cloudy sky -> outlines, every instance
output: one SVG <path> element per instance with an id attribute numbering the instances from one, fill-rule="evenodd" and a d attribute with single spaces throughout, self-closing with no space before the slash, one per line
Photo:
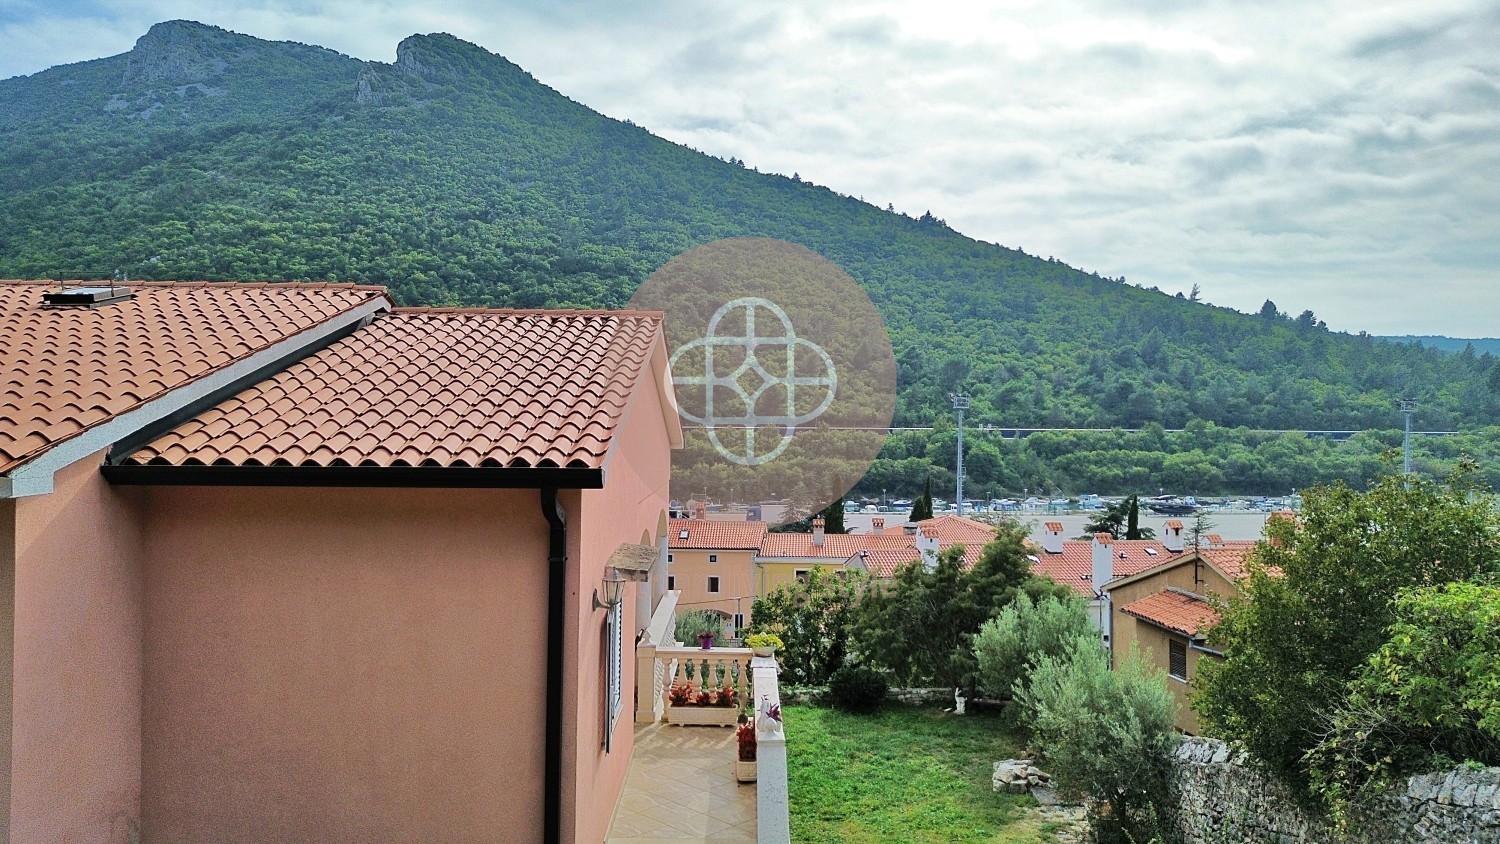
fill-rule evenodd
<path id="1" fill-rule="evenodd" d="M 1199 285 L 1207 302 L 1255 311 L 1267 297 L 1293 316 L 1308 308 L 1338 330 L 1500 338 L 1500 0 L 1391 2 L 1173 0 L 958 3 L 929 2 L 545 3 L 461 0 L 424 4 L 361 0 L 0 0 L 0 77 L 32 73 L 54 65 L 125 52 L 154 21 L 186 17 L 264 38 L 319 44 L 366 60 L 393 61 L 396 42 L 410 33 L 446 31 L 506 56 L 558 90 L 610 116 L 630 120 L 674 141 L 919 215 L 927 209 L 968 235 L 1173 293 Z"/>

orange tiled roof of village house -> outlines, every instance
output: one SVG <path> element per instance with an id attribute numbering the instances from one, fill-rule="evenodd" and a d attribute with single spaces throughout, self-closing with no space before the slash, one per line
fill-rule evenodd
<path id="1" fill-rule="evenodd" d="M 1122 612 L 1191 637 L 1197 637 L 1200 631 L 1218 622 L 1218 615 L 1209 603 L 1196 596 L 1174 590 L 1163 590 L 1121 607 Z"/>
<path id="2" fill-rule="evenodd" d="M 896 570 L 905 565 L 920 560 L 921 555 L 914 543 L 910 542 L 900 547 L 876 547 L 863 550 L 857 555 L 871 576 L 878 579 L 886 579 L 894 576 Z M 963 543 L 964 555 L 963 570 L 973 569 L 981 557 L 984 545 L 979 543 Z M 940 550 L 947 550 L 951 545 L 940 545 Z"/>
<path id="3" fill-rule="evenodd" d="M 1214 547 L 1202 547 L 1197 550 L 1198 555 L 1232 580 L 1241 580 L 1248 576 L 1247 558 L 1257 543 L 1252 540 L 1238 540 L 1230 542 L 1224 542 Z M 1278 574 L 1280 570 L 1272 567 L 1267 570 Z M 1193 553 L 1191 548 L 1188 553 Z"/>
<path id="4" fill-rule="evenodd" d="M 826 534 L 822 545 L 814 545 L 814 535 L 807 533 L 768 533 L 761 547 L 760 556 L 766 558 L 824 558 L 846 560 L 865 546 L 866 534 Z"/>
<path id="5" fill-rule="evenodd" d="M 758 521 L 739 521 L 696 519 L 671 519 L 669 525 L 669 547 L 687 549 L 734 550 L 759 550 L 767 533 L 768 527 L 766 523 Z"/>
<path id="6" fill-rule="evenodd" d="M 1087 597 L 1094 596 L 1097 585 L 1091 583 L 1092 565 L 1093 543 L 1089 541 L 1064 540 L 1062 553 L 1050 554 L 1033 544 L 1033 554 L 1038 558 L 1032 573 L 1047 577 Z M 1167 551 L 1161 542 L 1154 540 L 1112 540 L 1113 578 L 1126 577 L 1163 562 L 1176 555 Z"/>
<path id="7" fill-rule="evenodd" d="M 962 542 L 968 544 L 977 543 L 982 546 L 995 538 L 996 530 L 993 526 L 965 517 L 949 514 L 943 514 L 921 522 L 921 526 L 934 528 L 940 543 L 945 547 L 951 544 Z"/>
<path id="8" fill-rule="evenodd" d="M 636 382 L 662 337 L 662 314 L 638 312 L 401 309 L 377 316 L 369 325 L 218 404 L 129 455 L 135 465 L 535 467 L 600 468 Z"/>
<path id="9" fill-rule="evenodd" d="M 342 284 L 195 282 L 125 283 L 133 298 L 96 307 L 46 305 L 42 295 L 60 290 L 58 282 L 0 280 L 0 410 L 0 472 L 4 472 L 97 425 L 365 303 L 386 298 L 385 288 Z M 70 287 L 109 287 L 108 283 L 67 282 Z"/>

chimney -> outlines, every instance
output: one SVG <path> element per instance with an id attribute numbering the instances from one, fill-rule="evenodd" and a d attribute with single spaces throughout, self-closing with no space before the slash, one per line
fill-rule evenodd
<path id="1" fill-rule="evenodd" d="M 939 545 L 937 529 L 932 526 L 921 526 L 917 541 L 917 548 L 920 554 L 922 563 L 925 569 L 930 572 L 936 569 L 939 550 Z"/>
<path id="2" fill-rule="evenodd" d="M 1110 533 L 1096 533 L 1092 543 L 1092 558 L 1091 581 L 1093 591 L 1097 594 L 1102 594 L 1102 587 L 1113 579 L 1113 550 L 1114 538 Z"/>
<path id="3" fill-rule="evenodd" d="M 812 524 L 813 528 L 812 539 L 813 546 L 820 547 L 824 545 L 825 539 L 825 521 L 821 516 L 813 519 Z"/>
<path id="4" fill-rule="evenodd" d="M 1166 550 L 1173 553 L 1181 553 L 1185 547 L 1183 532 L 1183 523 L 1179 520 L 1172 519 L 1165 522 L 1162 543 Z"/>
<path id="5" fill-rule="evenodd" d="M 706 520 L 706 502 L 693 500 L 690 504 L 692 514 L 691 518 L 699 520 Z"/>
<path id="6" fill-rule="evenodd" d="M 884 519 L 879 517 L 877 517 L 872 519 L 872 523 L 871 534 L 876 535 L 884 535 L 885 528 Z"/>
<path id="7" fill-rule="evenodd" d="M 1046 554 L 1063 554 L 1063 525 L 1059 522 L 1045 522 L 1042 546 Z"/>
<path id="8" fill-rule="evenodd" d="M 1224 541 L 1221 535 L 1217 534 L 1208 534 L 1205 536 L 1207 547 L 1212 548 L 1217 548 L 1224 545 Z"/>

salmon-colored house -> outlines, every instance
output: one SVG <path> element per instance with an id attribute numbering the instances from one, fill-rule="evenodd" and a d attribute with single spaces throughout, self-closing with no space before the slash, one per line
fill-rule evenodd
<path id="1" fill-rule="evenodd" d="M 0 281 L 0 720 L 0 830 L 10 842 L 152 842 L 602 841 L 630 759 L 634 637 L 664 591 L 669 450 L 681 445 L 659 313 L 396 309 L 382 287 L 291 284 L 151 284 L 60 290 L 56 284 Z M 612 567 L 659 550 L 660 564 Z"/>

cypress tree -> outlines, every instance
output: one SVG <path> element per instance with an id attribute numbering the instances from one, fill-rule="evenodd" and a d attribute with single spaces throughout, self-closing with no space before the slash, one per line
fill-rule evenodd
<path id="1" fill-rule="evenodd" d="M 910 521 L 917 522 L 933 518 L 933 507 L 931 495 L 931 481 L 930 476 L 925 480 L 923 496 L 914 503 L 910 516 Z"/>
<path id="2" fill-rule="evenodd" d="M 821 514 L 825 521 L 824 531 L 829 535 L 846 533 L 844 518 L 845 514 L 844 501 L 840 498 L 830 503 Z"/>
<path id="3" fill-rule="evenodd" d="M 1129 507 L 1127 521 L 1127 526 L 1125 539 L 1130 540 L 1137 540 L 1142 538 L 1139 526 L 1139 517 L 1138 496 L 1132 495 L 1129 502 Z"/>

